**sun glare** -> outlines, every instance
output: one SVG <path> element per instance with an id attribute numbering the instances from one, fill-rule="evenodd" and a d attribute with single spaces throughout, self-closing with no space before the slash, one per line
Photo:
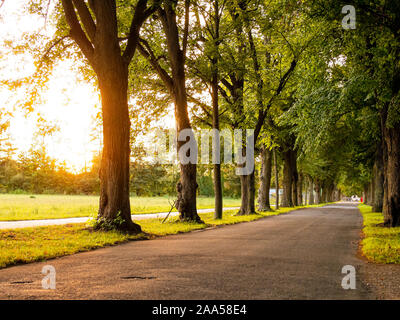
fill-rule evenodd
<path id="1" fill-rule="evenodd" d="M 27 152 L 31 147 L 37 147 L 35 137 L 38 116 L 42 117 L 49 126 L 57 126 L 58 130 L 54 134 L 42 138 L 48 155 L 60 163 L 65 162 L 68 169 L 73 172 L 81 172 L 85 167 L 89 167 L 94 153 L 100 152 L 100 132 L 96 126 L 94 119 L 99 110 L 99 96 L 96 90 L 90 84 L 79 82 L 77 74 L 72 71 L 72 61 L 67 60 L 59 63 L 51 76 L 48 87 L 42 96 L 43 104 L 36 105 L 33 112 L 28 114 L 23 110 L 16 108 L 17 101 L 24 98 L 21 90 L 0 90 L 0 107 L 13 112 L 8 133 L 13 144 L 17 149 L 17 153 Z M 44 22 L 38 18 L 26 17 L 21 18 L 18 14 L 18 9 L 25 5 L 24 1 L 6 1 L 2 10 L 7 10 L 7 15 L 0 16 L 2 27 L 0 33 L 1 39 L 17 39 L 25 32 L 43 28 Z M 1 79 L 14 79 L 31 74 L 34 70 L 32 58 L 26 54 L 13 55 L 1 56 L 0 65 L 2 71 Z M 45 31 L 51 33 L 51 30 Z"/>

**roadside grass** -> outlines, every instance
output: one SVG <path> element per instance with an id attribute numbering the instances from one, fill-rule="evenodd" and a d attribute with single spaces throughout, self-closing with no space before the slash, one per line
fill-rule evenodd
<path id="1" fill-rule="evenodd" d="M 0 221 L 32 220 L 95 216 L 97 215 L 99 196 L 72 195 L 52 195 L 0 194 Z M 166 212 L 170 211 L 170 205 L 168 200 L 172 201 L 172 197 L 131 197 L 131 206 L 132 214 L 140 214 Z M 210 197 L 197 197 L 198 208 L 203 209 L 214 208 L 214 198 Z M 240 199 L 224 198 L 224 206 L 229 207 L 235 207 L 240 205 Z"/>
<path id="2" fill-rule="evenodd" d="M 114 245 L 134 240 L 138 240 L 151 239 L 156 237 L 188 232 L 215 226 L 233 224 L 257 220 L 269 216 L 277 215 L 308 207 L 318 207 L 326 204 L 321 205 L 303 206 L 292 208 L 281 208 L 275 211 L 267 212 L 244 216 L 236 216 L 236 210 L 226 211 L 223 215 L 223 219 L 219 220 L 213 220 L 213 213 L 205 213 L 200 215 L 205 224 L 190 223 L 178 221 L 177 217 L 171 218 L 162 225 L 162 219 L 148 219 L 138 221 L 145 233 L 136 235 L 131 235 L 115 231 L 92 231 L 87 224 L 74 224 L 40 227 L 16 229 L 0 230 L 0 268 L 12 265 L 40 261 L 90 250 L 111 245 Z"/>
<path id="3" fill-rule="evenodd" d="M 364 226 L 363 231 L 364 237 L 361 242 L 361 252 L 368 260 L 376 263 L 393 264 L 400 264 L 400 227 L 390 228 L 380 226 L 376 226 L 384 221 L 382 213 L 372 212 L 372 207 L 361 203 L 358 207 L 362 213 Z"/>

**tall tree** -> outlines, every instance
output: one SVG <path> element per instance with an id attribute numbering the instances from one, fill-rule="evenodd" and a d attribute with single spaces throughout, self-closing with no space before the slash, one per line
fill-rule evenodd
<path id="1" fill-rule="evenodd" d="M 134 7 L 127 42 L 124 49 L 121 45 L 121 36 L 118 29 L 117 4 L 115 0 L 61 0 L 66 20 L 70 28 L 69 35 L 77 44 L 96 74 L 101 95 L 102 105 L 103 131 L 103 148 L 100 172 L 100 178 L 101 186 L 98 218 L 100 227 L 105 224 L 100 221 L 114 224 L 119 214 L 123 221 L 114 226 L 119 229 L 137 233 L 141 232 L 141 227 L 132 222 L 129 195 L 130 123 L 128 105 L 128 67 L 134 56 L 139 39 L 139 32 L 143 22 L 157 9 L 157 1 L 148 7 L 148 0 L 139 0 Z"/>
<path id="2" fill-rule="evenodd" d="M 181 149 L 188 141 L 193 148 L 183 154 L 196 160 L 185 163 L 179 156 L 180 162 L 180 179 L 176 186 L 177 194 L 177 199 L 176 206 L 180 214 L 181 220 L 202 222 L 197 213 L 196 202 L 196 193 L 198 186 L 196 179 L 196 168 L 197 156 L 190 155 L 190 152 L 195 152 L 196 142 L 189 118 L 185 70 L 186 62 L 186 54 L 189 34 L 190 0 L 184 0 L 184 25 L 182 34 L 179 30 L 177 18 L 177 9 L 180 2 L 176 0 L 166 0 L 157 10 L 157 16 L 161 23 L 166 44 L 168 59 L 167 66 L 170 70 L 170 73 L 161 65 L 149 41 L 145 39 L 141 39 L 139 45 L 139 49 L 141 53 L 148 61 L 163 82 L 174 102 L 177 134 L 178 139 L 177 144 L 177 153 L 183 155 Z M 185 139 L 179 138 L 181 134 L 185 135 Z"/>

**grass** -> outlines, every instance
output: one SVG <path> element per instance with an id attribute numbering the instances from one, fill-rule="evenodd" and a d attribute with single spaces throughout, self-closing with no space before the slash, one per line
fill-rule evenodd
<path id="1" fill-rule="evenodd" d="M 236 211 L 225 211 L 222 220 L 213 220 L 213 213 L 209 213 L 199 214 L 206 224 L 201 224 L 182 222 L 177 221 L 177 218 L 172 218 L 163 224 L 161 223 L 162 219 L 152 219 L 142 220 L 138 222 L 146 234 L 131 235 L 115 231 L 106 232 L 102 231 L 93 232 L 84 224 L 74 224 L 58 226 L 52 226 L 6 230 L 0 230 L 0 268 L 16 264 L 47 260 L 53 258 L 91 250 L 110 245 L 114 245 L 132 240 L 149 239 L 155 237 L 187 232 L 214 226 L 241 223 L 256 220 L 268 216 L 277 215 L 305 207 L 304 206 L 293 208 L 284 208 L 274 211 L 245 216 L 235 216 Z M 307 206 L 310 207 L 316 207 L 321 205 Z"/>
<path id="2" fill-rule="evenodd" d="M 99 196 L 63 195 L 22 195 L 0 194 L 0 221 L 33 220 L 93 216 L 97 215 Z M 169 197 L 131 197 L 131 206 L 132 214 L 139 214 L 165 212 L 170 210 Z M 198 209 L 214 208 L 214 198 L 198 197 Z M 240 206 L 240 199 L 225 198 L 223 206 L 230 207 Z"/>
<path id="3" fill-rule="evenodd" d="M 362 204 L 358 205 L 363 217 L 363 231 L 364 237 L 361 242 L 361 252 L 370 262 L 389 264 L 400 264 L 400 227 L 390 228 L 380 226 L 376 226 L 384 221 L 382 213 L 371 212 L 373 207 Z"/>

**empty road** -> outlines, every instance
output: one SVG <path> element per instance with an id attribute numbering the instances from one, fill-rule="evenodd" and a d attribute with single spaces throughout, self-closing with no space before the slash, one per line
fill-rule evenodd
<path id="1" fill-rule="evenodd" d="M 363 285 L 362 275 L 356 274 L 356 290 L 344 290 L 341 285 L 342 279 L 345 275 L 341 273 L 343 265 L 353 265 L 358 271 L 363 263 L 356 255 L 362 218 L 355 204 L 336 204 L 320 208 L 305 209 L 252 222 L 144 241 L 137 241 L 38 263 L 11 267 L 0 271 L 0 299 L 7 299 L 278 299 L 374 299 L 373 294 Z M 47 264 L 56 268 L 56 290 L 45 290 L 41 288 L 42 268 Z"/>

